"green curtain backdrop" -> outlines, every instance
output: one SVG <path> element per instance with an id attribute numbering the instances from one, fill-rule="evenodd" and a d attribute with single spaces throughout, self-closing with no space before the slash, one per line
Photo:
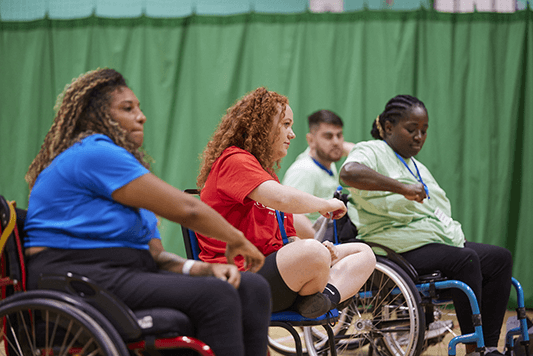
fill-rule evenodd
<path id="1" fill-rule="evenodd" d="M 145 129 L 145 147 L 154 159 L 153 172 L 179 189 L 193 188 L 199 164 L 198 157 L 226 109 L 246 93 L 262 85 L 288 96 L 295 115 L 294 129 L 297 135 L 279 173 L 280 177 L 291 162 L 305 147 L 306 116 L 319 109 L 332 109 L 345 120 L 345 138 L 354 142 L 370 139 L 371 124 L 389 98 L 397 94 L 414 94 L 426 103 L 430 119 L 429 137 L 418 158 L 426 164 L 447 192 L 453 207 L 453 217 L 461 221 L 468 240 L 505 246 L 512 251 L 515 263 L 514 274 L 524 285 L 527 307 L 533 307 L 532 253 L 533 209 L 533 128 L 532 124 L 533 72 L 533 17 L 530 10 L 509 14 L 445 14 L 432 11 L 396 12 L 367 10 L 354 13 L 271 15 L 253 13 L 233 16 L 194 16 L 178 19 L 108 19 L 93 17 L 76 20 L 40 20 L 32 22 L 0 22 L 0 193 L 26 207 L 28 192 L 23 176 L 38 151 L 53 118 L 55 98 L 72 79 L 85 71 L 99 67 L 113 67 L 123 73 L 141 101 L 148 120 Z M 178 224 L 162 220 L 161 229 L 165 246 L 176 252 L 183 252 L 181 232 Z"/>

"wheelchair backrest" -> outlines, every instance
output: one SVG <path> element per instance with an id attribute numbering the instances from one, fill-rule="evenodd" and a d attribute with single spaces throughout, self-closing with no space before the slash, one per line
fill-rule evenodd
<path id="1" fill-rule="evenodd" d="M 1 274 L 0 285 L 2 288 L 2 297 L 5 298 L 6 294 L 11 294 L 11 289 L 6 289 L 5 286 L 12 286 L 15 291 L 25 290 L 26 284 L 26 279 L 23 249 L 23 241 L 24 235 L 23 231 L 26 214 L 25 210 L 16 208 L 16 203 L 8 201 L 0 194 L 0 249 L 1 265 L 0 270 Z"/>
<path id="2" fill-rule="evenodd" d="M 183 236 L 186 255 L 188 259 L 200 260 L 199 256 L 200 250 L 197 237 L 194 231 L 182 226 L 182 232 Z M 201 190 L 196 189 L 187 189 L 183 192 L 194 195 L 199 195 Z"/>
<path id="3" fill-rule="evenodd" d="M 183 235 L 186 254 L 188 259 L 199 260 L 199 256 L 200 250 L 198 242 L 197 237 L 194 231 L 182 226 L 182 233 Z"/>

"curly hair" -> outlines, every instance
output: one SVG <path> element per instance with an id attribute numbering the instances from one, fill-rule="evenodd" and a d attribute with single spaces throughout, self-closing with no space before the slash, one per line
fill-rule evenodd
<path id="1" fill-rule="evenodd" d="M 263 168 L 272 175 L 279 167 L 279 161 L 273 161 L 272 143 L 270 134 L 273 128 L 274 117 L 278 114 L 281 106 L 281 118 L 283 118 L 288 101 L 286 97 L 263 87 L 260 87 L 244 96 L 234 105 L 228 109 L 200 157 L 201 161 L 200 172 L 197 178 L 197 187 L 203 187 L 214 163 L 227 147 L 236 146 L 249 152 L 257 158 Z"/>
<path id="2" fill-rule="evenodd" d="M 124 148 L 134 155 L 141 164 L 148 168 L 149 164 L 145 161 L 142 151 L 135 146 L 133 142 L 128 140 L 126 131 L 109 115 L 109 106 L 115 90 L 128 87 L 125 80 L 121 74 L 114 70 L 105 68 L 93 70 L 81 75 L 66 86 L 63 92 L 58 96 L 55 107 L 56 115 L 51 127 L 46 136 L 39 152 L 31 164 L 25 177 L 31 191 L 39 174 L 51 163 L 54 158 L 77 142 L 93 134 L 98 133 L 106 135 L 116 144 Z"/>
<path id="3" fill-rule="evenodd" d="M 394 125 L 400 119 L 404 117 L 404 115 L 415 107 L 419 107 L 423 109 L 427 112 L 427 110 L 423 102 L 417 98 L 409 95 L 398 95 L 388 101 L 383 112 L 375 119 L 372 125 L 371 134 L 375 139 L 383 140 L 383 129 L 386 121 L 390 121 Z"/>

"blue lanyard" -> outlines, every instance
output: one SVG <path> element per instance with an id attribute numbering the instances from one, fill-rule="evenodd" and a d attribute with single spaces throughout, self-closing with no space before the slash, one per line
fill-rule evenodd
<path id="1" fill-rule="evenodd" d="M 328 175 L 333 177 L 334 176 L 333 171 L 327 168 L 319 162 L 314 158 L 310 156 L 315 164 L 320 168 L 326 172 L 328 173 Z"/>
<path id="2" fill-rule="evenodd" d="M 339 242 L 338 237 L 337 224 L 337 220 L 333 220 L 334 236 L 334 243 L 336 246 Z M 341 193 L 343 188 L 340 184 L 337 188 L 336 192 Z"/>
<path id="3" fill-rule="evenodd" d="M 406 162 L 398 153 L 393 150 L 396 155 L 408 170 L 415 178 L 415 179 L 423 185 L 428 199 L 430 199 L 428 187 L 427 186 L 423 181 L 418 168 L 414 159 L 412 159 L 412 161 L 415 167 L 417 174 L 416 176 L 411 170 Z M 388 144 L 385 140 L 384 142 Z"/>
<path id="4" fill-rule="evenodd" d="M 285 246 L 288 242 L 288 238 L 284 227 L 284 213 L 277 210 L 275 212 L 279 227 L 282 238 L 283 243 Z"/>

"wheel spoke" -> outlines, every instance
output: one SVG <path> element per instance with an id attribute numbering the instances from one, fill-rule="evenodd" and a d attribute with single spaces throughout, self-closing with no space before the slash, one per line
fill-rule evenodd
<path id="1" fill-rule="evenodd" d="M 397 266 L 393 267 L 378 261 L 375 271 L 348 306 L 340 311 L 338 322 L 333 327 L 338 356 L 355 355 L 415 356 L 420 352 L 423 339 L 424 315 L 420 301 L 420 297 L 415 285 L 403 271 Z M 312 327 L 310 334 L 315 342 L 315 349 L 326 353 L 329 346 L 327 342 L 327 335 L 318 328 Z"/>
<path id="2" fill-rule="evenodd" d="M 114 355 L 127 355 L 128 351 L 122 339 L 105 319 L 100 318 L 98 322 L 83 311 L 67 303 L 52 299 L 40 298 L 35 299 L 27 298 L 9 298 L 4 300 L 0 309 L 0 317 L 2 324 L 0 336 L 4 341 L 4 347 L 9 355 L 54 355 L 67 356 L 74 354 L 81 356 Z M 107 325 L 106 330 L 99 324 Z M 31 295 L 32 291 L 24 293 Z"/>

